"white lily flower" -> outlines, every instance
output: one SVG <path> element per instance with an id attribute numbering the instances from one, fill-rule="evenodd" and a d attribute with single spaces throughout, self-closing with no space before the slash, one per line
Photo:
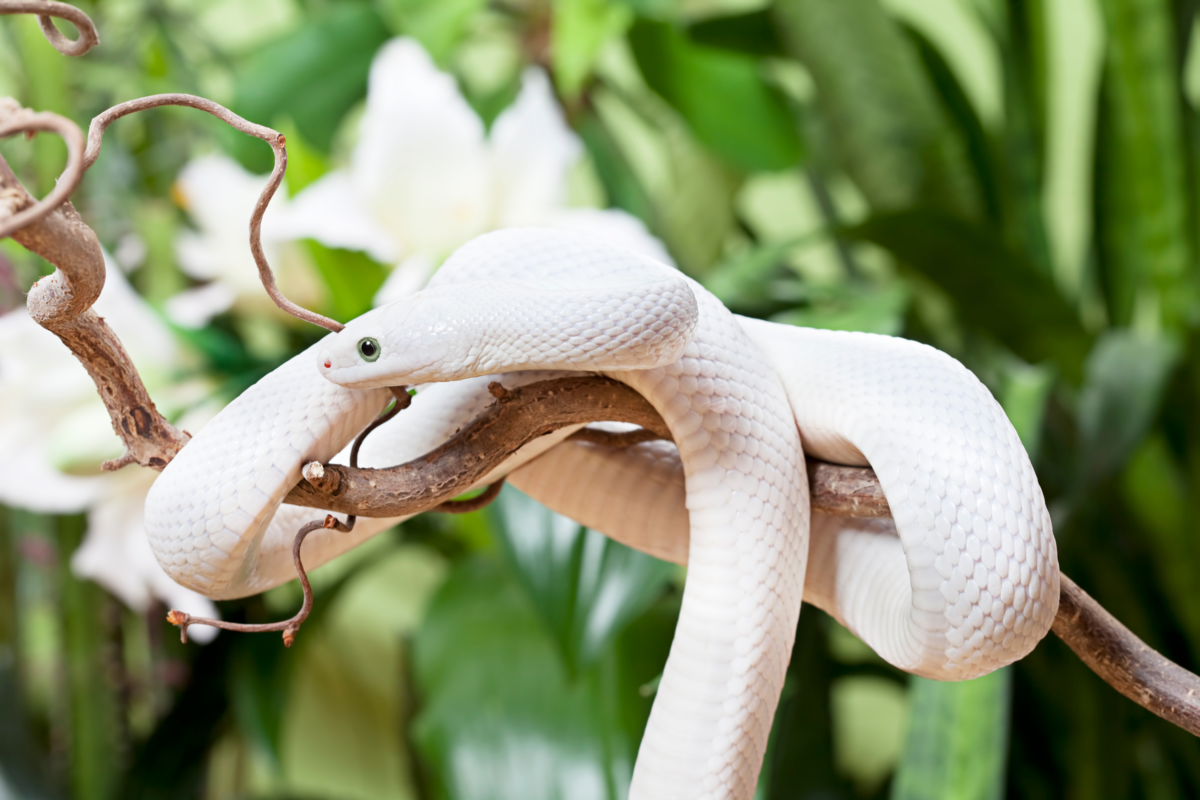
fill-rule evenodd
<path id="1" fill-rule="evenodd" d="M 183 327 L 201 327 L 216 315 L 236 307 L 243 311 L 284 315 L 274 305 L 263 289 L 249 246 L 248 222 L 268 177 L 253 175 L 224 155 L 207 155 L 194 159 L 181 171 L 175 186 L 176 194 L 198 228 L 181 234 L 176 240 L 176 253 L 181 269 L 189 276 L 205 283 L 176 295 L 167 302 L 166 309 L 172 320 Z M 277 192 L 264 215 L 261 237 L 263 249 L 283 294 L 302 306 L 316 305 L 321 298 L 321 285 L 303 248 L 276 235 L 277 221 L 285 214 L 288 201 L 283 191 Z"/>
<path id="2" fill-rule="evenodd" d="M 328 246 L 363 251 L 378 262 L 397 266 L 375 300 L 378 305 L 421 288 L 441 261 L 462 243 L 486 231 L 517 225 L 541 225 L 570 228 L 672 263 L 665 249 L 636 218 L 621 211 L 567 207 L 567 176 L 584 151 L 579 139 L 566 124 L 545 72 L 538 68 L 526 69 L 518 99 L 496 119 L 490 134 L 458 90 L 453 77 L 438 70 L 424 49 L 415 40 L 400 38 L 384 44 L 372 63 L 365 112 L 349 168 L 329 173 L 296 196 L 276 232 L 300 238 L 309 236 Z"/>
<path id="3" fill-rule="evenodd" d="M 71 560 L 76 575 L 97 581 L 135 610 L 145 611 L 153 595 L 192 613 L 208 615 L 216 612 L 210 601 L 173 583 L 158 565 L 151 552 L 141 522 L 142 506 L 155 473 L 132 466 L 116 473 L 100 473 L 100 462 L 121 455 L 121 447 L 95 386 L 81 364 L 55 336 L 36 324 L 23 306 L 0 317 L 0 503 L 41 513 L 88 513 L 88 530 L 84 542 Z M 207 390 L 199 383 L 171 384 L 171 378 L 185 358 L 170 331 L 129 285 L 120 269 L 108 260 L 105 287 L 94 307 L 119 337 L 160 406 L 166 410 L 195 402 Z"/>

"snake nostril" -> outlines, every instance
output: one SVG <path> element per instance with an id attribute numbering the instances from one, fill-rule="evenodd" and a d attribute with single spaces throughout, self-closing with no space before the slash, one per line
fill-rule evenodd
<path id="1" fill-rule="evenodd" d="M 331 361 L 327 360 L 324 363 L 324 367 L 327 369 L 331 368 Z"/>

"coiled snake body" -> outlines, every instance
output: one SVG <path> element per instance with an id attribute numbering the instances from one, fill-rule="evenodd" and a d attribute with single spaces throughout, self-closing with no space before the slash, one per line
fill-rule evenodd
<path id="1" fill-rule="evenodd" d="M 828 609 L 891 662 L 918 674 L 954 679 L 973 677 L 1024 656 L 1050 627 L 1058 601 L 1057 559 L 1048 516 L 1030 464 L 1009 422 L 985 388 L 954 360 L 923 346 L 889 338 L 796 329 L 735 317 L 699 285 L 664 265 L 561 230 L 511 229 L 478 237 L 450 257 L 426 290 L 356 319 L 246 392 L 201 431 L 162 473 L 147 500 L 146 527 L 154 552 L 173 579 L 212 597 L 244 596 L 290 579 L 290 537 L 313 510 L 278 507 L 308 460 L 328 461 L 387 404 L 389 386 L 432 383 L 403 414 L 368 440 L 362 456 L 371 466 L 398 463 L 438 445 L 487 404 L 486 375 L 513 385 L 544 377 L 544 370 L 596 371 L 628 384 L 648 399 L 664 418 L 678 448 L 656 443 L 616 452 L 562 440 L 570 430 L 528 446 L 484 480 L 510 472 L 515 483 L 555 508 L 633 545 L 689 564 L 679 624 L 636 764 L 631 798 L 752 798 L 790 653 L 802 595 Z M 869 463 L 877 470 L 896 524 L 818 518 L 810 557 L 819 570 L 806 580 L 810 519 L 801 440 L 807 452 L 841 463 Z M 320 534 L 305 546 L 306 564 L 325 561 L 395 520 L 363 520 L 352 534 Z"/>

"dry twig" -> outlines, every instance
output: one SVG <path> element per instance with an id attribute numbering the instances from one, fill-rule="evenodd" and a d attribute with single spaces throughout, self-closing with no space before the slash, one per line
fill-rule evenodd
<path id="1" fill-rule="evenodd" d="M 1061 574 L 1059 608 L 1052 629 L 1096 674 L 1122 694 L 1148 710 L 1196 736 L 1200 736 L 1200 677 L 1184 669 L 1148 646 L 1070 579 Z"/>
<path id="2" fill-rule="evenodd" d="M 68 119 L 49 112 L 36 112 L 23 108 L 11 98 L 0 98 L 0 140 L 21 133 L 31 136 L 38 132 L 49 132 L 57 134 L 64 140 L 68 150 L 68 162 L 54 189 L 41 201 L 29 205 L 27 193 L 5 187 L 5 193 L 0 196 L 0 238 L 8 237 L 15 231 L 43 219 L 66 201 L 77 186 L 86 169 L 83 164 L 85 141 L 79 128 Z"/>
<path id="3" fill-rule="evenodd" d="M 359 469 L 338 465 L 305 466 L 304 478 L 286 497 L 286 503 L 373 517 L 403 516 L 427 511 L 467 491 L 496 466 L 527 443 L 543 435 L 575 423 L 602 420 L 630 422 L 655 431 L 662 439 L 669 436 L 660 416 L 646 400 L 624 384 L 605 378 L 582 376 L 542 382 L 509 391 L 496 382 L 489 386 L 498 401 L 448 442 L 423 457 L 390 469 Z"/>
<path id="4" fill-rule="evenodd" d="M 310 614 L 313 607 L 313 596 L 310 583 L 301 558 L 301 545 L 310 532 L 324 528 L 347 532 L 353 529 L 353 518 L 344 524 L 331 515 L 327 515 L 324 519 L 311 522 L 301 527 L 295 538 L 293 548 L 293 559 L 303 591 L 303 600 L 301 608 L 293 617 L 279 622 L 256 624 L 234 623 L 218 619 L 193 616 L 185 612 L 173 609 L 166 616 L 167 622 L 180 628 L 181 641 L 187 643 L 187 629 L 192 625 L 202 625 L 235 631 L 252 633 L 282 631 L 283 644 L 287 647 L 291 646 L 300 627 Z"/>
<path id="5" fill-rule="evenodd" d="M 82 134 L 74 124 L 56 115 L 30 112 L 10 101 L 0 106 L 0 137 L 20 132 L 51 131 L 62 135 L 69 148 L 68 164 L 56 189 L 43 201 L 36 204 L 0 157 L 0 237 L 8 235 L 59 268 L 53 275 L 35 284 L 26 303 L 33 319 L 59 336 L 89 371 L 110 414 L 114 429 L 126 448 L 125 455 L 102 466 L 108 471 L 134 463 L 161 470 L 187 441 L 188 436 L 168 423 L 157 410 L 124 348 L 102 319 L 90 310 L 104 284 L 104 260 L 94 233 L 84 224 L 66 198 L 99 155 L 105 130 L 113 121 L 132 113 L 169 104 L 194 108 L 215 116 L 237 130 L 267 142 L 273 149 L 276 164 L 257 202 L 249 224 L 250 245 L 265 289 L 279 307 L 299 318 L 336 332 L 342 324 L 296 305 L 281 294 L 261 247 L 261 224 L 267 205 L 282 181 L 287 161 L 285 139 L 280 133 L 248 121 L 209 100 L 185 94 L 164 94 L 135 100 L 112 107 L 92 120 L 84 149 Z"/>
<path id="6" fill-rule="evenodd" d="M 100 43 L 97 31 L 90 18 L 78 8 L 65 3 L 48 0 L 0 0 L 0 15 L 27 14 L 36 14 L 43 33 L 50 44 L 64 56 L 81 56 Z M 58 29 L 53 22 L 54 17 L 70 21 L 78 30 L 79 36 L 74 40 L 67 39 Z"/>
<path id="7" fill-rule="evenodd" d="M 91 307 L 102 291 L 105 275 L 104 258 L 98 240 L 65 197 L 85 171 L 82 134 L 76 126 L 61 117 L 30 112 L 10 103 L 0 105 L 0 129 L 5 136 L 26 131 L 50 131 L 62 134 L 71 155 L 60 185 L 41 203 L 35 203 L 4 160 L 0 157 L 0 229 L 58 268 L 54 274 L 35 283 L 26 301 L 29 317 L 61 338 L 87 370 L 108 410 L 114 430 L 125 446 L 126 454 L 103 467 L 111 470 L 133 462 L 161 470 L 187 441 L 187 435 L 170 425 L 158 412 L 120 340 Z"/>
<path id="8" fill-rule="evenodd" d="M 543 434 L 570 425 L 604 420 L 639 423 L 644 430 L 621 434 L 584 429 L 570 437 L 603 446 L 624 447 L 670 437 L 661 419 L 647 401 L 627 386 L 605 378 L 586 376 L 541 382 L 510 391 L 493 384 L 498 401 L 462 431 L 436 451 L 398 467 L 368 470 L 312 463 L 304 468 L 304 480 L 289 495 L 286 502 L 372 516 L 404 516 L 425 511 L 468 488 L 526 443 Z M 1200 735 L 1200 679 L 1147 646 L 1066 576 L 1061 576 L 1060 606 L 1052 629 L 1105 681 L 1143 707 L 1196 735 Z M 878 479 L 870 468 L 846 467 L 807 459 L 812 509 L 833 515 L 855 517 L 888 517 L 892 516 Z"/>
<path id="9" fill-rule="evenodd" d="M 221 120 L 240 132 L 262 140 L 271 146 L 274 154 L 274 166 L 265 186 L 257 201 L 249 222 L 250 248 L 265 289 L 271 298 L 281 309 L 298 318 L 338 333 L 344 327 L 341 323 L 296 305 L 281 293 L 262 249 L 261 240 L 262 220 L 270 201 L 283 180 L 287 163 L 286 141 L 283 135 L 272 129 L 248 121 L 211 100 L 187 94 L 171 93 L 140 98 L 117 105 L 96 116 L 89 127 L 84 169 L 89 168 L 98 157 L 104 132 L 113 121 L 129 114 L 162 106 L 183 106 L 201 110 Z"/>
<path id="10" fill-rule="evenodd" d="M 382 469 L 360 469 L 338 465 L 308 464 L 302 472 L 305 479 L 290 492 L 284 502 L 369 517 L 405 516 L 431 510 L 444 510 L 445 501 L 464 492 L 528 442 L 564 427 L 598 421 L 629 422 L 643 427 L 623 434 L 584 428 L 569 438 L 609 447 L 627 447 L 648 441 L 671 439 L 665 424 L 652 406 L 629 386 L 606 377 L 582 376 L 539 382 L 508 391 L 497 383 L 489 385 L 498 401 L 441 447 L 404 465 Z M 809 478 L 813 509 L 835 516 L 890 517 L 887 501 L 872 470 L 830 464 L 809 459 Z"/>

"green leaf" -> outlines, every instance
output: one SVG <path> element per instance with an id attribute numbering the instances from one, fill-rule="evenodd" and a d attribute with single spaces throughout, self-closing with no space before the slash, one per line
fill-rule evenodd
<path id="1" fill-rule="evenodd" d="M 1193 653 L 1200 652 L 1200 603 L 1195 602 L 1195 585 L 1196 565 L 1200 563 L 1200 540 L 1195 535 L 1190 523 L 1190 508 L 1186 475 L 1162 432 L 1155 431 L 1145 438 L 1130 457 L 1121 476 L 1121 494 L 1138 522 L 1153 559 L 1157 581 L 1169 601 L 1170 613 L 1178 618 L 1188 637 Z"/>
<path id="2" fill-rule="evenodd" d="M 229 704 L 226 688 L 226 678 L 235 637 L 222 634 L 203 648 L 191 666 L 193 678 L 148 739 L 138 750 L 118 796 L 130 800 L 172 800 L 201 797 L 207 752 L 219 737 Z"/>
<path id="3" fill-rule="evenodd" d="M 589 111 L 581 120 L 578 131 L 595 166 L 597 174 L 612 205 L 629 213 L 651 226 L 653 216 L 652 203 L 646 191 L 642 186 L 616 141 L 596 114 Z"/>
<path id="4" fill-rule="evenodd" d="M 729 50 L 755 56 L 777 56 L 785 54 L 785 49 L 776 31 L 769 11 L 763 10 L 737 15 L 708 19 L 690 26 L 687 30 L 688 37 L 699 46 Z"/>
<path id="5" fill-rule="evenodd" d="M 1000 52 L 1006 96 L 1005 110 L 1006 122 L 999 135 L 1004 155 L 1002 175 L 1006 238 L 1043 272 L 1051 273 L 1050 253 L 1043 203 L 1046 88 L 1046 61 L 1050 57 L 1045 44 L 1046 10 L 1041 2 L 1010 6 L 1002 33 Z M 1068 55 L 1059 53 L 1056 58 L 1067 59 Z"/>
<path id="6" fill-rule="evenodd" d="M 663 239 L 681 268 L 693 276 L 703 276 L 719 259 L 734 227 L 733 196 L 741 179 L 726 165 L 698 143 L 680 116 L 658 97 L 642 88 L 622 92 L 599 86 L 590 96 L 603 130 L 638 189 L 649 200 L 648 221 L 651 232 Z M 637 196 L 628 184 L 618 184 L 634 202 Z M 603 179 L 604 171 L 598 157 L 597 163 Z"/>
<path id="7" fill-rule="evenodd" d="M 643 616 L 589 672 L 572 679 L 542 619 L 532 608 L 520 583 L 492 559 L 475 557 L 460 563 L 435 597 L 414 644 L 416 677 L 424 702 L 415 726 L 416 742 L 442 789 L 438 795 L 464 800 L 555 800 L 568 797 L 623 798 L 650 704 L 648 692 L 639 690 L 662 671 L 674 618 L 669 611 Z"/>
<path id="8" fill-rule="evenodd" d="M 446 574 L 446 561 L 427 547 L 405 545 L 377 557 L 349 577 L 315 630 L 303 629 L 303 647 L 285 703 L 285 731 L 282 747 L 286 783 L 298 796 L 401 800 L 414 797 L 413 766 L 405 756 L 404 722 L 415 702 L 405 689 L 405 642 L 415 634 L 429 602 Z"/>
<path id="9" fill-rule="evenodd" d="M 369 68 L 375 52 L 388 36 L 381 18 L 369 6 L 353 2 L 331 5 L 325 13 L 312 17 L 300 28 L 254 55 L 237 72 L 234 109 L 245 118 L 265 124 L 273 124 L 284 117 L 290 119 L 308 143 L 321 152 L 328 152 L 334 133 L 346 112 L 365 95 Z M 264 172 L 270 169 L 270 153 L 258 141 L 239 135 L 237 155 L 251 171 Z"/>
<path id="10" fill-rule="evenodd" d="M 774 8 L 776 25 L 789 53 L 806 65 L 815 83 L 832 142 L 841 163 L 876 211 L 891 210 L 922 204 L 967 217 L 978 216 L 981 204 L 962 141 L 947 121 L 913 48 L 875 0 L 782 0 Z"/>
<path id="11" fill-rule="evenodd" d="M 832 683 L 830 700 L 833 717 L 834 760 L 839 772 L 850 779 L 859 797 L 878 794 L 899 761 L 905 741 L 906 725 L 909 718 L 909 692 L 889 675 L 871 674 L 849 674 Z"/>
<path id="12" fill-rule="evenodd" d="M 321 275 L 329 289 L 333 316 L 340 321 L 349 321 L 371 309 L 374 296 L 385 280 L 388 272 L 383 267 L 361 252 L 333 249 L 313 240 L 305 240 Z"/>
<path id="13" fill-rule="evenodd" d="M 846 284 L 814 288 L 812 302 L 808 306 L 780 313 L 772 317 L 772 321 L 804 327 L 848 331 L 857 331 L 896 336 L 902 332 L 910 293 L 904 283 L 896 282 L 889 285 L 879 286 L 860 284 Z"/>
<path id="14" fill-rule="evenodd" d="M 911 684 L 911 721 L 906 745 L 892 785 L 891 800 L 998 800 L 1004 796 L 1011 687 L 1011 668 L 1005 668 L 973 680 L 958 682 L 944 682 L 914 677 Z"/>
<path id="15" fill-rule="evenodd" d="M 274 636 L 249 635 L 238 637 L 230 657 L 228 690 L 231 708 L 238 729 L 267 765 L 278 775 L 281 771 L 280 747 L 283 715 L 290 683 L 290 667 L 294 659 L 284 659 L 286 651 Z"/>
<path id="16" fill-rule="evenodd" d="M 1018 434 L 1031 461 L 1036 462 L 1040 448 L 1043 423 L 1047 404 L 1057 381 L 1055 370 L 1047 366 L 1032 366 L 1022 365 L 1010 369 L 1006 372 L 1003 387 L 998 398 L 1008 418 Z"/>
<path id="17" fill-rule="evenodd" d="M 288 156 L 286 176 L 286 188 L 289 195 L 294 197 L 329 171 L 329 161 L 309 143 L 305 140 L 298 127 L 290 121 L 279 124 L 279 131 L 285 136 Z"/>
<path id="18" fill-rule="evenodd" d="M 763 81 L 757 61 L 750 57 L 693 44 L 671 24 L 640 20 L 630 31 L 629 40 L 641 71 L 649 86 L 681 114 L 701 142 L 736 166 L 746 171 L 783 169 L 800 162 L 802 146 L 794 119 L 783 98 Z"/>
<path id="19" fill-rule="evenodd" d="M 69 64 L 54 49 L 48 47 L 37 22 L 31 16 L 23 16 L 12 20 L 12 36 L 5 45 L 15 44 L 20 54 L 20 63 L 24 65 L 25 93 L 21 99 L 28 108 L 71 116 L 73 98 L 69 95 L 71 82 L 67 79 Z M 34 193 L 41 198 L 54 188 L 65 163 L 66 146 L 60 137 L 42 133 L 34 139 L 33 148 L 34 152 L 33 163 L 37 183 Z"/>
<path id="20" fill-rule="evenodd" d="M 534 605 L 557 642 L 567 666 L 572 673 L 590 668 L 631 621 L 646 611 L 663 592 L 674 568 L 668 563 L 637 552 L 548 509 L 512 487 L 508 487 L 491 507 L 502 546 Z"/>
<path id="21" fill-rule="evenodd" d="M 0 797 L 12 796 L 16 800 L 42 800 L 61 796 L 50 781 L 46 755 L 37 744 L 37 740 L 26 717 L 18 669 L 16 552 L 10 526 L 12 517 L 10 510 L 0 505 L 0 709 L 4 709 L 0 716 Z"/>
<path id="22" fill-rule="evenodd" d="M 812 237 L 801 237 L 785 241 L 758 245 L 718 264 L 705 279 L 704 284 L 727 308 L 741 314 L 764 317 L 782 310 L 777 286 L 781 281 L 795 280 L 795 273 L 785 261 L 788 254 L 811 238 L 816 239 L 824 233 L 820 231 Z"/>
<path id="23" fill-rule="evenodd" d="M 576 98 L 582 89 L 603 46 L 626 30 L 633 21 L 633 14 L 628 6 L 609 0 L 555 0 L 552 7 L 551 64 L 559 91 L 566 98 Z"/>
<path id="24" fill-rule="evenodd" d="M 1169 328 L 1180 328 L 1195 306 L 1194 278 L 1187 273 L 1192 258 L 1189 234 L 1186 155 L 1184 149 L 1172 4 L 1166 0 L 1104 0 L 1100 3 L 1109 37 L 1103 78 L 1097 146 L 1096 196 L 1099 261 L 1108 297 L 1110 317 L 1118 324 L 1130 324 L 1140 313 L 1153 315 L 1144 321 L 1152 326 L 1162 320 Z"/>
<path id="25" fill-rule="evenodd" d="M 466 33 L 471 19 L 488 4 L 484 0 L 375 0 L 379 11 L 395 34 L 410 36 L 418 40 L 438 63 L 445 64 L 451 54 L 454 47 Z"/>
<path id="26" fill-rule="evenodd" d="M 975 108 L 950 66 L 935 45 L 918 30 L 905 26 L 904 31 L 912 42 L 918 57 L 931 85 L 936 93 L 947 120 L 954 125 L 965 146 L 967 157 L 973 170 L 975 182 L 980 188 L 980 194 L 987 217 L 993 221 L 998 221 L 1001 213 L 997 182 L 995 161 L 991 143 Z"/>
<path id="27" fill-rule="evenodd" d="M 848 238 L 870 241 L 892 252 L 897 258 L 940 286 L 956 302 L 961 322 L 992 335 L 1018 355 L 1033 364 L 1050 358 L 1070 381 L 1081 379 L 1083 362 L 1090 348 L 1090 338 L 1051 280 L 1025 259 L 1009 249 L 992 231 L 944 213 L 922 209 L 875 216 L 843 233 Z"/>
<path id="28" fill-rule="evenodd" d="M 1140 336 L 1127 330 L 1113 330 L 1102 336 L 1087 361 L 1086 378 L 1079 397 L 1077 416 L 1079 435 L 1080 469 L 1079 479 L 1083 485 L 1091 485 L 1117 472 L 1145 435 L 1158 412 L 1167 383 L 1179 362 L 1181 350 L 1173 341 L 1156 337 Z"/>

